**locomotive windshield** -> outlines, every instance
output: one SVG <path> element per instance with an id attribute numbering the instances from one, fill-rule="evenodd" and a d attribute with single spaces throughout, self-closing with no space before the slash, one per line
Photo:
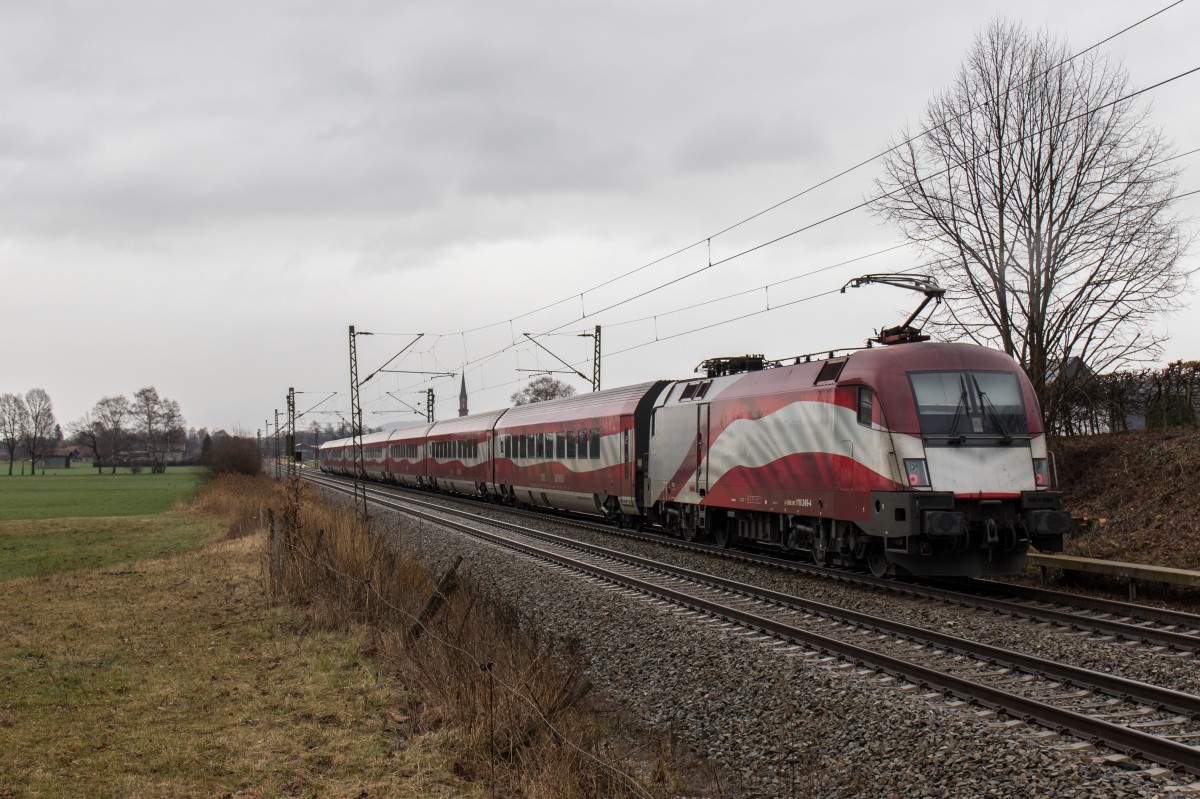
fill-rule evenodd
<path id="1" fill-rule="evenodd" d="M 995 436 L 1009 442 L 1014 435 L 1028 435 L 1028 424 L 1017 375 L 1010 372 L 964 371 L 940 371 L 936 372 L 913 372 L 908 375 L 916 403 L 921 432 L 925 435 L 944 436 L 961 442 L 968 437 Z"/>

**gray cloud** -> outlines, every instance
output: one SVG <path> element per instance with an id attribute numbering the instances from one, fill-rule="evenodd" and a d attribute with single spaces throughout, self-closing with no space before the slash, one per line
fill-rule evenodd
<path id="1" fill-rule="evenodd" d="M 6 392 L 51 381 L 57 364 L 69 364 L 59 405 L 71 419 L 102 395 L 156 382 L 200 424 L 256 424 L 289 383 L 341 386 L 346 324 L 456 330 L 557 299 L 707 235 L 879 151 L 905 120 L 917 119 L 931 91 L 949 82 L 973 33 L 1000 9 L 1087 45 L 1129 24 L 1136 15 L 1123 3 L 937 2 L 916 8 L 887 3 L 847 6 L 624 0 L 589 5 L 543 0 L 423 2 L 264 0 L 165 3 L 154 0 L 0 0 L 0 275 L 8 295 L 36 292 L 70 308 L 73 329 L 39 335 L 37 351 L 6 354 Z M 713 273 L 710 283 L 681 284 L 636 309 L 674 306 L 822 265 L 893 241 L 873 218 L 846 217 Z M 855 204 L 869 191 L 872 170 L 867 168 L 712 242 L 718 258 Z M 1125 58 L 1138 86 L 1182 71 L 1190 45 L 1182 34 L 1200 12 L 1183 5 L 1160 23 L 1116 39 L 1107 51 Z M 806 350 L 797 340 L 850 322 L 847 316 L 806 310 L 805 325 L 773 321 L 717 332 L 716 344 L 763 350 Z M 689 370 L 710 343 L 678 344 L 606 367 L 613 382 Z M 1155 116 L 1186 150 L 1200 134 L 1186 86 L 1156 96 Z M 600 294 L 620 299 L 705 260 L 706 252 L 691 251 Z M 223 358 L 247 381 L 241 392 L 214 391 L 213 363 Z M 173 326 L 131 355 L 123 344 L 145 338 L 149 320 L 168 307 Z M 219 310 L 229 326 L 207 338 L 185 328 Z M 20 330 L 40 325 L 45 305 L 8 320 Z M 468 344 L 480 352 L 493 343 L 482 334 Z M 455 302 L 430 299 L 444 290 Z"/>

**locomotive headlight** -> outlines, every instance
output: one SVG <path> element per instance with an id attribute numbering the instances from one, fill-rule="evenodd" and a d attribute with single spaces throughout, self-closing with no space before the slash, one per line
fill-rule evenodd
<path id="1" fill-rule="evenodd" d="M 904 462 L 905 474 L 910 487 L 930 487 L 927 464 L 925 459 L 913 459 L 905 458 Z"/>
<path id="2" fill-rule="evenodd" d="M 1035 480 L 1035 484 L 1037 488 L 1046 488 L 1050 486 L 1049 476 L 1048 459 L 1044 458 L 1033 458 L 1033 465 Z"/>

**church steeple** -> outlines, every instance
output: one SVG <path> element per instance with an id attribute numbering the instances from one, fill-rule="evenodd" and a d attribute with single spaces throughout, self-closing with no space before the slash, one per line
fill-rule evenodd
<path id="1" fill-rule="evenodd" d="M 459 403 L 459 416 L 462 417 L 468 415 L 468 404 L 467 393 L 465 385 L 465 374 L 463 374 L 460 388 Z"/>

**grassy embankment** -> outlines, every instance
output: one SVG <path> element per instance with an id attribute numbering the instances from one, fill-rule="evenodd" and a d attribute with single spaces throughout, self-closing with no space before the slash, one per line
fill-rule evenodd
<path id="1" fill-rule="evenodd" d="M 710 790 L 685 788 L 673 746 L 628 727 L 621 713 L 591 701 L 578 664 L 526 626 L 518 610 L 480 595 L 467 581 L 414 642 L 408 630 L 432 591 L 434 576 L 364 533 L 346 511 L 266 479 L 216 481 L 188 505 L 172 504 L 192 486 L 141 474 L 111 493 L 84 499 L 96 474 L 30 478 L 3 486 L 6 514 L 49 515 L 47 508 L 125 509 L 134 515 L 29 519 L 0 521 L 0 548 L 22 557 L 0 589 L 0 797 L 298 796 L 413 797 L 507 795 L 542 797 L 712 795 Z M 280 569 L 274 574 L 258 518 L 265 507 L 275 508 L 285 534 Z M 627 774 L 637 774 L 649 789 L 632 785 Z M 480 662 L 494 663 L 491 675 L 480 672 Z"/>
<path id="2" fill-rule="evenodd" d="M 263 590 L 261 537 L 232 537 L 228 518 L 176 502 L 194 490 L 195 474 L 106 476 L 83 472 L 0 480 L 0 649 L 0 797 L 325 796 L 422 797 L 478 795 L 453 770 L 432 739 L 410 740 L 394 735 L 400 708 L 412 700 L 361 654 L 355 641 L 337 632 L 313 630 L 299 611 L 276 603 Z M 109 514 L 50 518 L 55 512 Z"/>

